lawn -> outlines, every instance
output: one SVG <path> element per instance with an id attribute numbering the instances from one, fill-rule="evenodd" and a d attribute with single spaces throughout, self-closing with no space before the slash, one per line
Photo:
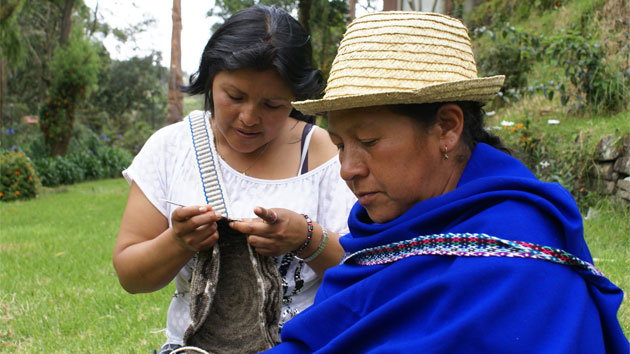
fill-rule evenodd
<path id="1" fill-rule="evenodd" d="M 127 195 L 128 184 L 121 178 L 84 183 L 49 190 L 36 200 L 0 203 L 0 320 L 0 352 L 55 353 L 150 353 L 161 345 L 165 337 L 161 330 L 164 326 L 166 310 L 173 291 L 172 285 L 156 293 L 133 295 L 126 293 L 119 284 L 112 265 L 111 257 Z"/>
<path id="2" fill-rule="evenodd" d="M 28 352 L 72 353 L 83 352 L 106 353 L 150 353 L 164 341 L 163 329 L 167 307 L 173 290 L 172 284 L 158 292 L 148 294 L 130 295 L 120 287 L 111 262 L 111 256 L 126 198 L 128 186 L 122 178 L 83 183 L 47 190 L 38 199 L 0 204 L 0 352 Z M 613 282 L 630 292 L 630 225 L 629 208 L 605 200 L 592 207 L 591 216 L 585 220 L 586 237 L 597 265 Z M 627 294 L 619 314 L 626 336 L 630 335 L 630 303 Z"/>

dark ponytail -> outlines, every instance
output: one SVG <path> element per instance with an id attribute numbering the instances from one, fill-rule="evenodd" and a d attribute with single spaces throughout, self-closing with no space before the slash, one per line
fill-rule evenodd
<path id="1" fill-rule="evenodd" d="M 483 109 L 481 104 L 477 102 L 466 101 L 464 102 L 456 102 L 460 107 L 464 114 L 464 128 L 462 134 L 463 141 L 469 148 L 472 151 L 475 147 L 477 143 L 484 143 L 489 145 L 508 154 L 512 153 L 503 143 L 499 137 L 489 132 L 484 126 L 485 111 Z"/>

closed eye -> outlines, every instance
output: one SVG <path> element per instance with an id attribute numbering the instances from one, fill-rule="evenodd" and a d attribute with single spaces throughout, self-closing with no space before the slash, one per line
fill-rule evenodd
<path id="1" fill-rule="evenodd" d="M 365 146 L 369 147 L 374 145 L 377 141 L 379 139 L 370 139 L 366 140 L 361 140 L 360 143 Z"/>
<path id="2" fill-rule="evenodd" d="M 265 106 L 271 109 L 277 109 L 281 107 L 281 105 L 276 105 L 269 103 L 265 103 Z"/>
<path id="3" fill-rule="evenodd" d="M 227 95 L 231 100 L 238 101 L 242 100 L 243 98 L 239 96 L 234 96 L 227 93 L 226 93 Z"/>

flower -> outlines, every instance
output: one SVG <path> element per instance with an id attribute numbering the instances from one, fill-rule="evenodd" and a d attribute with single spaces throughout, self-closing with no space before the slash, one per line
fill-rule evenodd
<path id="1" fill-rule="evenodd" d="M 16 190 L 15 193 L 15 194 L 17 197 L 20 193 L 20 191 Z"/>
<path id="2" fill-rule="evenodd" d="M 14 173 L 16 173 L 14 174 L 19 176 L 20 175 L 20 171 L 16 170 Z"/>
<path id="3" fill-rule="evenodd" d="M 523 127 L 523 124 L 522 123 L 518 123 L 517 125 L 517 129 L 518 127 L 519 129 Z"/>
<path id="4" fill-rule="evenodd" d="M 102 134 L 101 136 L 102 138 L 105 142 L 109 142 L 110 140 L 110 139 L 106 134 Z"/>
<path id="5" fill-rule="evenodd" d="M 521 142 L 525 142 L 526 140 L 525 136 L 524 138 L 523 136 L 520 140 Z"/>
<path id="6" fill-rule="evenodd" d="M 3 192 L 0 192 L 0 198 L 3 197 Z"/>

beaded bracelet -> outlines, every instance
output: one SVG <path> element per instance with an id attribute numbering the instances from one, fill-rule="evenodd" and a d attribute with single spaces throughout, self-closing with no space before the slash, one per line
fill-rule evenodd
<path id="1" fill-rule="evenodd" d="M 328 241 L 328 233 L 326 229 L 322 227 L 322 237 L 320 241 L 320 243 L 316 251 L 311 255 L 310 256 L 303 259 L 296 256 L 293 256 L 297 259 L 305 262 L 309 262 L 313 260 L 322 253 Z"/>
<path id="2" fill-rule="evenodd" d="M 297 250 L 293 252 L 294 257 L 295 256 L 300 253 L 309 245 L 312 238 L 313 232 L 313 225 L 312 221 L 308 215 L 304 214 L 301 215 L 306 219 L 307 225 L 307 236 L 306 240 Z"/>

